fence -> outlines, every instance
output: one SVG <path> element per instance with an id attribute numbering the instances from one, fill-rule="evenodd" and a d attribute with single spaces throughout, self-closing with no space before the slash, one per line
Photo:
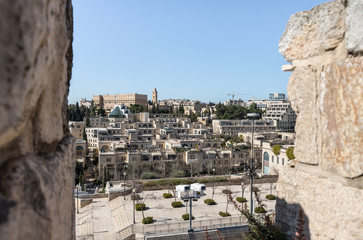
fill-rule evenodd
<path id="1" fill-rule="evenodd" d="M 119 240 L 123 239 L 132 234 L 155 235 L 160 234 L 177 233 L 186 232 L 189 228 L 189 220 L 184 222 L 160 223 L 149 224 L 143 225 L 145 224 L 137 224 L 131 225 L 117 232 L 116 239 Z M 223 218 L 210 219 L 200 220 L 193 220 L 192 223 L 193 230 L 197 231 L 199 230 L 222 228 L 232 227 L 245 225 L 248 223 L 244 217 L 225 217 Z"/>

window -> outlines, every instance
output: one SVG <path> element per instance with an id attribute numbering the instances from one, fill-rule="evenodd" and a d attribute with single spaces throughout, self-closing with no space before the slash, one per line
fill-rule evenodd
<path id="1" fill-rule="evenodd" d="M 107 158 L 106 160 L 107 162 L 111 162 L 111 158 Z"/>
<path id="2" fill-rule="evenodd" d="M 274 156 L 272 156 L 272 164 L 274 161 Z"/>
<path id="3" fill-rule="evenodd" d="M 284 158 L 282 158 L 282 165 L 284 165 Z"/>
<path id="4" fill-rule="evenodd" d="M 279 164 L 279 157 L 277 157 L 277 164 Z"/>

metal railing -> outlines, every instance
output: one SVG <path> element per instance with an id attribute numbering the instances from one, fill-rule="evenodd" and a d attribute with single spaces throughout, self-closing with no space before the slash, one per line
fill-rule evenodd
<path id="1" fill-rule="evenodd" d="M 164 223 L 166 222 L 143 225 L 145 224 L 134 224 L 127 227 L 118 231 L 116 235 L 116 239 L 120 240 L 126 238 L 132 234 L 155 235 L 159 234 L 178 233 L 187 232 L 189 228 L 189 221 L 183 222 L 178 222 Z M 200 230 L 211 229 L 232 227 L 246 225 L 247 221 L 245 218 L 240 216 L 241 217 L 228 217 L 211 219 L 197 220 L 193 220 L 193 230 L 197 231 Z"/>

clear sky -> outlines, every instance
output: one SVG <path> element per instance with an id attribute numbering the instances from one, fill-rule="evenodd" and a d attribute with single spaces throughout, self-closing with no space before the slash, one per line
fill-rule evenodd
<path id="1" fill-rule="evenodd" d="M 286 93 L 286 87 L 290 74 L 281 71 L 281 66 L 286 63 L 278 51 L 278 42 L 285 29 L 289 16 L 296 12 L 307 10 L 326 1 L 320 0 L 274 0 L 256 1 L 234 0 L 111 0 L 104 1 L 97 0 L 73 0 L 74 14 L 74 63 L 69 98 L 69 103 L 74 103 L 82 98 L 91 99 L 93 94 L 138 93 L 147 95 L 150 100 L 153 87 L 157 88 L 159 99 L 175 98 L 186 98 L 192 100 L 223 102 L 229 98 L 228 93 L 245 94 L 234 97 L 246 100 L 252 98 L 268 98 L 269 93 L 277 92 Z"/>

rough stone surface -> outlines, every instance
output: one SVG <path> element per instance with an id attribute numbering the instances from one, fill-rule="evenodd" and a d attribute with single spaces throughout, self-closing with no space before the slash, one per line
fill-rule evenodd
<path id="1" fill-rule="evenodd" d="M 351 187 L 347 187 L 324 178 L 319 178 L 311 174 L 293 169 L 285 169 L 280 172 L 280 176 L 284 175 L 283 179 L 279 179 L 278 185 L 276 187 L 278 198 L 276 208 L 276 214 L 279 218 L 280 226 L 293 237 L 297 224 L 297 212 L 301 207 L 305 214 L 305 233 L 308 239 L 361 239 L 363 222 L 362 218 L 363 214 L 362 202 L 363 190 Z M 281 219 L 287 219 L 282 222 Z"/>
<path id="2" fill-rule="evenodd" d="M 354 58 L 347 58 L 344 62 L 340 62 L 326 65 L 318 80 L 319 84 L 319 94 L 318 105 L 320 109 L 320 115 L 321 119 L 318 128 L 321 133 L 321 147 L 318 151 L 321 155 L 318 155 L 322 169 L 346 177 L 353 178 L 363 175 L 363 163 L 362 159 L 363 153 L 363 57 L 358 57 Z"/>
<path id="3" fill-rule="evenodd" d="M 348 36 L 344 34 L 344 29 L 349 27 L 342 26 L 342 22 L 345 18 L 349 19 L 349 7 L 357 6 L 356 1 L 349 1 L 332 2 L 320 5 L 307 12 L 297 13 L 290 19 L 286 30 L 280 42 L 280 51 L 294 67 L 288 86 L 288 95 L 294 109 L 297 113 L 295 152 L 295 163 L 281 171 L 277 185 L 276 222 L 293 238 L 297 225 L 297 215 L 300 208 L 304 210 L 305 226 L 305 233 L 308 239 L 360 239 L 363 234 L 362 208 L 363 204 L 363 103 L 363 58 L 361 52 L 350 49 Z M 355 36 L 362 36 L 359 29 L 350 28 L 351 34 Z M 323 43 L 328 38 L 333 41 L 328 41 L 331 47 L 324 47 Z M 319 34 L 314 31 L 319 28 L 325 34 Z M 333 31 L 325 31 L 321 26 L 325 26 Z M 304 23 L 302 15 L 306 17 Z M 313 29 L 313 33 L 306 30 Z"/>
<path id="4" fill-rule="evenodd" d="M 68 132 L 66 117 L 67 98 L 72 65 L 72 46 L 73 30 L 72 7 L 70 0 L 37 0 L 33 1 L 21 0 L 15 1 L 5 0 L 0 2 L 0 74 L 1 81 L 0 86 L 0 110 L 1 114 L 0 129 L 0 235 L 0 239 L 74 239 L 73 167 L 72 157 L 73 139 Z"/>
<path id="5" fill-rule="evenodd" d="M 318 126 L 317 119 L 317 112 L 318 110 L 316 106 L 317 92 L 316 83 L 310 79 L 316 79 L 317 75 L 317 69 L 314 67 L 307 67 L 297 67 L 291 75 L 288 87 L 288 93 L 292 106 L 295 110 L 298 116 L 295 128 L 295 131 L 300 133 L 296 136 L 295 145 L 296 145 L 294 152 L 295 156 L 299 156 L 299 160 L 307 163 L 314 164 L 318 164 L 317 127 Z"/>
<path id="6" fill-rule="evenodd" d="M 346 37 L 347 41 L 346 44 L 348 51 L 354 54 L 356 54 L 363 53 L 363 0 L 349 0 L 347 5 L 346 30 Z"/>
<path id="7" fill-rule="evenodd" d="M 318 5 L 309 11 L 299 12 L 291 16 L 289 20 L 285 31 L 280 41 L 279 46 L 280 53 L 284 56 L 286 60 L 290 62 L 297 59 L 306 59 L 306 58 L 318 55 L 328 50 L 335 49 L 344 37 L 345 29 L 345 9 L 343 4 L 339 0 Z"/>

